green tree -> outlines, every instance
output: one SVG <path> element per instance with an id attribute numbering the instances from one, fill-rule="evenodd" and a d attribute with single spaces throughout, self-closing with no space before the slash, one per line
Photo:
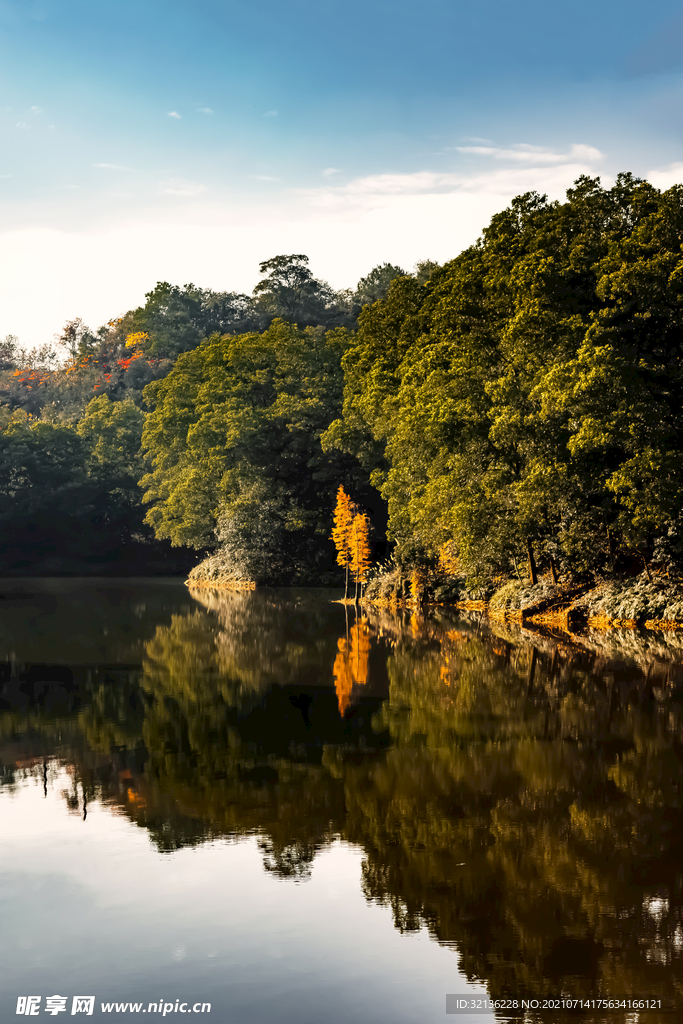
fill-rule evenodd
<path id="1" fill-rule="evenodd" d="M 76 429 L 78 434 L 87 444 L 86 464 L 90 483 L 97 489 L 97 518 L 106 532 L 109 545 L 124 544 L 134 535 L 144 535 L 142 495 L 138 482 L 146 467 L 141 448 L 144 413 L 130 400 L 112 402 L 107 395 L 101 395 L 90 402 Z"/>
<path id="2" fill-rule="evenodd" d="M 385 298 L 387 294 L 392 281 L 396 278 L 402 276 L 406 273 L 401 267 L 386 262 L 375 267 L 364 277 L 360 279 L 353 294 L 354 301 L 360 306 L 370 305 Z"/>
<path id="3" fill-rule="evenodd" d="M 159 281 L 153 290 L 146 294 L 146 304 L 125 317 L 128 334 L 143 332 L 148 336 L 144 344 L 145 353 L 152 357 L 174 359 L 181 353 L 196 347 L 200 341 L 214 333 L 238 333 L 265 327 L 268 321 L 254 306 L 253 300 L 249 296 L 231 292 L 215 292 L 190 284 L 180 287 Z"/>
<path id="4" fill-rule="evenodd" d="M 145 424 L 143 443 L 152 461 L 152 470 L 144 479 L 145 501 L 150 507 L 146 518 L 159 537 L 169 537 L 174 545 L 215 548 L 217 522 L 233 546 L 238 535 L 250 530 L 248 509 L 264 508 L 254 522 L 263 527 L 258 544 L 265 552 L 274 546 L 312 579 L 322 566 L 329 568 L 333 555 L 330 537 L 332 499 L 339 478 L 353 477 L 350 457 L 325 457 L 320 445 L 320 435 L 340 412 L 342 388 L 339 339 L 318 329 L 301 330 L 277 319 L 265 333 L 213 337 L 204 345 L 181 356 L 166 378 L 147 387 L 145 397 L 154 407 Z"/>
<path id="5" fill-rule="evenodd" d="M 67 426 L 36 422 L 24 418 L 13 420 L 0 434 L 0 556 L 7 568 L 52 556 L 89 550 L 93 538 L 91 523 L 96 506 L 96 489 L 89 483 L 86 463 L 87 447 L 76 431 Z"/>
<path id="6" fill-rule="evenodd" d="M 314 278 L 308 266 L 309 260 L 305 254 L 276 256 L 259 264 L 260 273 L 266 276 L 254 288 L 253 293 L 257 308 L 270 318 L 280 318 L 303 327 L 321 325 L 332 327 L 353 323 L 353 313 L 349 310 L 345 297 L 337 294 L 326 282 Z"/>

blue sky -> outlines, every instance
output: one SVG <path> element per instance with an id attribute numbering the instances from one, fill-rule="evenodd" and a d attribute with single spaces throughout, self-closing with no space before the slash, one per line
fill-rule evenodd
<path id="1" fill-rule="evenodd" d="M 13 332 L 27 345 L 49 340 L 67 317 L 83 316 L 93 327 L 139 303 L 158 278 L 249 292 L 258 279 L 258 262 L 279 253 L 307 252 L 313 271 L 336 287 L 351 286 L 378 261 L 390 260 L 409 269 L 420 258 L 448 259 L 476 238 L 492 214 L 517 194 L 532 188 L 559 198 L 579 173 L 599 174 L 609 184 L 618 170 L 630 170 L 664 187 L 683 178 L 683 10 L 670 1 L 580 0 L 570 5 L 526 0 L 423 0 L 419 5 L 387 0 L 249 0 L 164 0 L 0 0 L 0 337 Z"/>

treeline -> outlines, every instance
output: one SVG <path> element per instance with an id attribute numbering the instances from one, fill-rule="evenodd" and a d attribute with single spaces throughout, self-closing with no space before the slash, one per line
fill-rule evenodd
<path id="1" fill-rule="evenodd" d="M 54 369 L 7 367 L 2 375 L 8 421 L 2 435 L 6 461 L 20 467 L 5 488 L 7 509 L 30 477 L 19 440 L 53 429 L 79 437 L 91 480 L 99 444 L 101 480 L 110 470 L 121 402 L 140 434 L 138 453 L 127 462 L 141 487 L 116 482 L 109 493 L 130 495 L 140 529 L 175 545 L 213 552 L 228 573 L 265 582 L 330 582 L 340 576 L 331 539 L 334 499 L 340 484 L 373 521 L 375 555 L 384 555 L 385 539 L 394 547 L 383 576 L 415 588 L 451 582 L 486 589 L 496 579 L 540 571 L 577 576 L 655 566 L 675 569 L 681 560 L 683 291 L 683 185 L 663 192 L 630 175 L 605 190 L 597 179 L 580 178 L 561 204 L 529 192 L 494 217 L 478 242 L 442 267 L 425 262 L 412 274 L 387 264 L 372 271 L 353 292 L 336 293 L 312 276 L 304 256 L 277 257 L 260 265 L 263 277 L 251 297 L 159 284 L 142 307 L 92 333 L 74 321 L 61 338 L 71 364 Z M 110 441 L 101 441 L 91 423 L 95 412 Z"/>
<path id="2" fill-rule="evenodd" d="M 225 509 L 210 498 L 205 521 L 191 528 L 167 530 L 158 509 L 147 514 L 139 481 L 154 468 L 156 457 L 142 445 L 144 420 L 156 401 L 146 385 L 167 378 L 181 354 L 196 352 L 207 339 L 232 338 L 231 351 L 256 390 L 246 401 L 261 406 L 268 390 L 264 360 L 280 345 L 276 374 L 289 373 L 275 385 L 290 394 L 295 382 L 313 386 L 312 378 L 299 378 L 313 358 L 327 351 L 317 370 L 321 392 L 309 400 L 310 419 L 285 427 L 271 415 L 266 434 L 239 442 L 243 518 L 256 506 L 269 519 L 270 531 L 251 530 L 253 544 L 239 554 L 247 571 L 274 579 L 299 577 L 310 562 L 309 575 L 333 564 L 315 533 L 290 554 L 283 529 L 303 538 L 310 524 L 312 491 L 353 460 L 347 456 L 336 457 L 330 470 L 316 438 L 308 437 L 313 427 L 320 433 L 341 408 L 340 346 L 325 347 L 324 332 L 342 326 L 354 331 L 362 305 L 383 299 L 393 278 L 406 272 L 388 262 L 375 268 L 352 290 L 337 292 L 311 274 L 306 255 L 278 256 L 260 264 L 261 279 L 251 296 L 159 282 L 143 304 L 93 331 L 79 319 L 68 322 L 54 342 L 26 351 L 12 335 L 0 343 L 0 571 L 94 571 L 110 565 L 112 570 L 186 571 L 197 558 L 189 550 L 172 552 L 171 546 L 215 547 L 215 530 L 220 519 L 228 548 L 235 530 L 226 520 Z M 286 472 L 261 507 L 258 458 L 267 464 L 277 457 L 278 432 L 291 433 Z M 305 479 L 313 467 L 308 464 L 317 450 L 319 461 L 315 484 Z M 214 479 L 211 472 L 196 494 L 209 494 Z M 171 395 L 185 371 L 179 366 L 168 387 Z M 351 475 L 363 495 L 368 489 L 357 473 Z M 269 328 L 285 319 L 291 325 L 271 333 Z M 418 266 L 417 273 L 428 276 L 431 264 Z M 248 463 L 252 466 L 249 486 L 243 479 Z M 298 354 L 289 338 L 300 338 Z M 287 522 L 272 524 L 281 512 Z M 240 529 L 235 543 L 243 547 Z M 317 335 L 309 348 L 308 334 Z"/>
<path id="3" fill-rule="evenodd" d="M 661 192 L 648 183 L 622 174 L 611 189 L 602 189 L 598 179 L 580 178 L 561 204 L 527 193 L 493 218 L 479 241 L 422 283 L 408 276 L 395 280 L 386 299 L 365 310 L 342 358 L 345 382 L 343 413 L 321 438 L 325 450 L 353 453 L 388 504 L 389 527 L 400 565 L 443 565 L 481 586 L 517 572 L 527 560 L 532 578 L 540 568 L 551 573 L 591 574 L 656 564 L 670 570 L 680 562 L 682 549 L 683 388 L 683 185 Z"/>

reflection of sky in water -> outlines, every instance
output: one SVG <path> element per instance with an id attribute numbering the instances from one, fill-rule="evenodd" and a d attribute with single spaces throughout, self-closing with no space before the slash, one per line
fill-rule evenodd
<path id="1" fill-rule="evenodd" d="M 17 790 L 0 794 L 0 915 L 3 923 L 0 956 L 3 966 L 0 1001 L 3 1021 L 13 1014 L 18 994 L 90 994 L 119 1000 L 194 999 L 213 1002 L 211 1020 L 324 1022 L 426 1022 L 443 1020 L 446 992 L 467 990 L 459 976 L 455 952 L 429 941 L 426 932 L 402 936 L 393 927 L 389 910 L 366 902 L 359 886 L 362 852 L 340 841 L 316 854 L 310 881 L 301 884 L 265 873 L 256 837 L 236 842 L 214 842 L 168 854 L 157 853 L 146 832 L 98 801 L 89 806 L 87 820 L 68 812 L 63 792 L 72 790 L 72 776 L 62 770 L 51 777 L 46 799 L 38 777 L 20 781 Z"/>
<path id="2" fill-rule="evenodd" d="M 360 620 L 322 591 L 192 592 L 176 581 L 52 581 L 20 581 L 0 603 L 0 763 L 6 784 L 0 797 L 1 1004 L 13 1020 L 17 994 L 95 992 L 100 1000 L 210 1000 L 223 1021 L 426 1021 L 443 1019 L 446 993 L 467 990 L 457 966 L 500 992 L 636 992 L 671 996 L 683 975 L 680 859 L 683 677 L 681 635 L 592 631 L 570 642 L 438 609 L 426 617 L 372 610 Z M 88 795 L 88 817 L 83 821 L 83 786 Z M 44 756 L 49 794 L 42 796 Z"/>

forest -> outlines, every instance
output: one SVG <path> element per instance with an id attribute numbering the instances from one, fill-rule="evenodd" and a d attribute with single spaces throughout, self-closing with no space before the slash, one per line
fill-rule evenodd
<path id="1" fill-rule="evenodd" d="M 93 331 L 76 318 L 53 343 L 28 353 L 10 336 L 0 346 L 0 572 L 118 574 L 184 572 L 203 558 L 210 572 L 261 583 L 344 585 L 332 535 L 340 486 L 370 527 L 373 568 L 363 564 L 361 583 L 447 595 L 491 591 L 512 578 L 587 579 L 640 571 L 677 574 L 683 558 L 683 436 L 680 419 L 683 396 L 683 185 L 662 192 L 647 182 L 622 173 L 611 188 L 582 176 L 559 202 L 528 192 L 492 218 L 476 243 L 442 266 L 426 260 L 409 272 L 387 263 L 372 269 L 353 290 L 338 292 L 312 274 L 305 255 L 277 256 L 260 264 L 261 278 L 251 296 L 159 282 L 141 305 Z"/>

